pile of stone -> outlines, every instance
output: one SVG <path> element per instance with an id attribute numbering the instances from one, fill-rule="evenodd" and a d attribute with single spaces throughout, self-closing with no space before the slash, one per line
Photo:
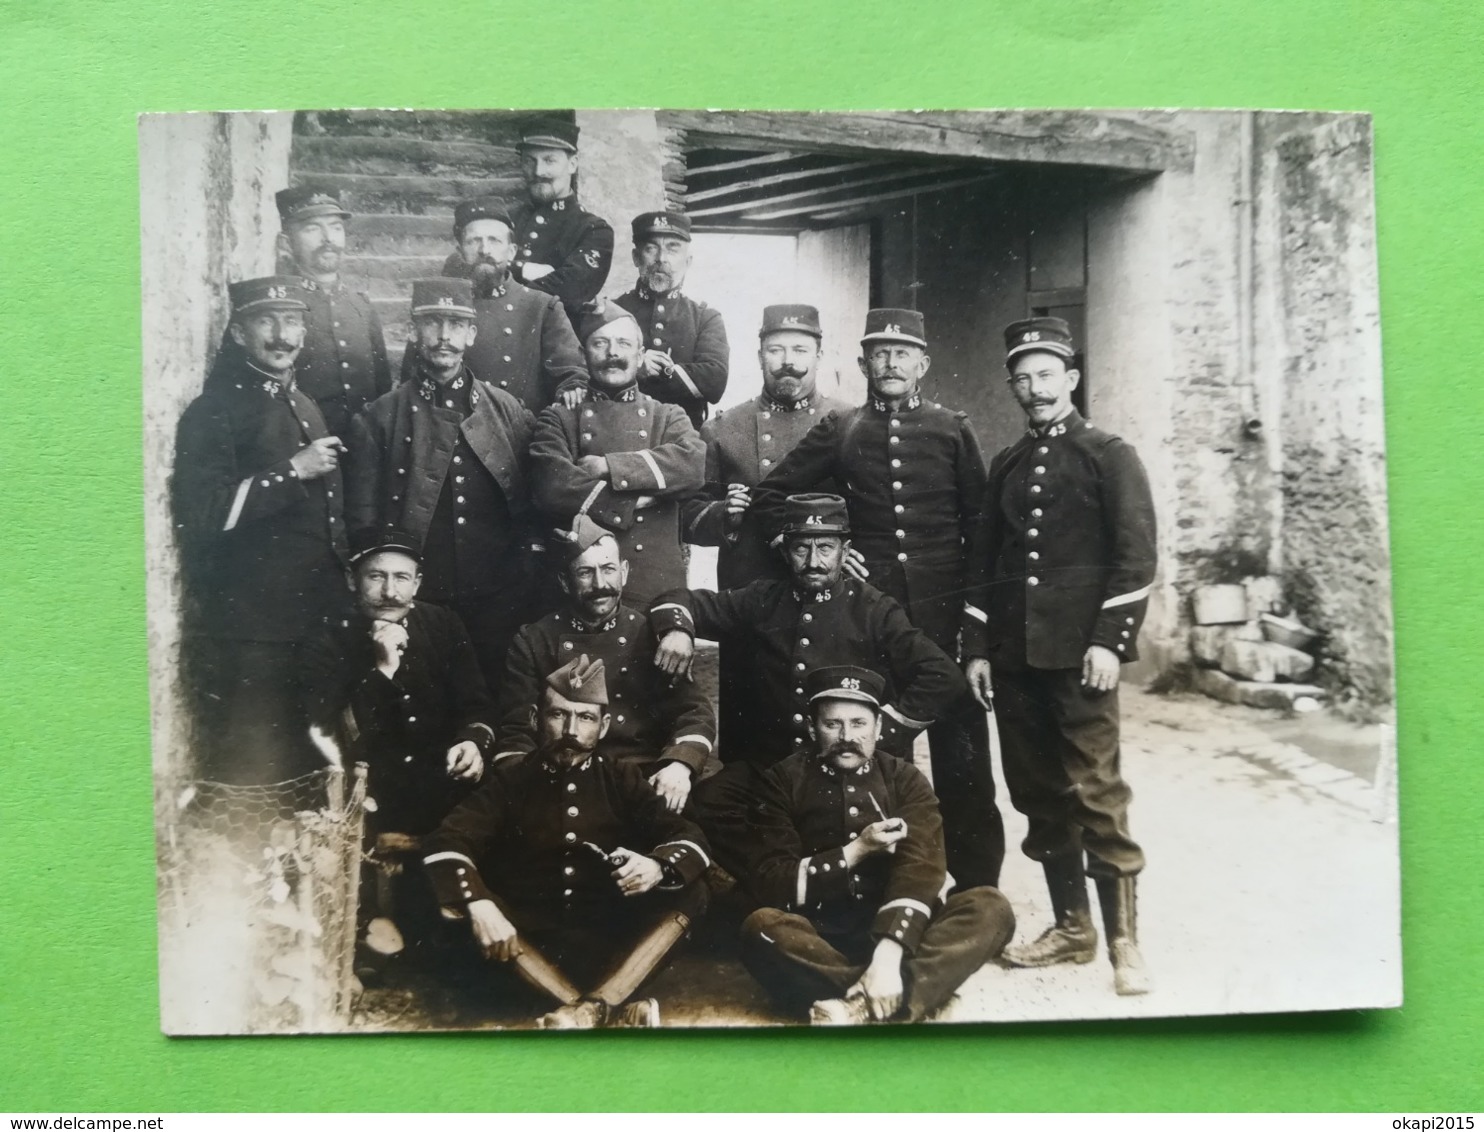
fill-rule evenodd
<path id="1" fill-rule="evenodd" d="M 1266 576 L 1243 579 L 1240 583 L 1197 587 L 1192 596 L 1193 624 L 1190 641 L 1197 689 L 1213 698 L 1227 702 L 1303 711 L 1316 709 L 1325 692 L 1308 681 L 1316 663 L 1311 651 L 1318 634 L 1285 614 L 1287 607 L 1279 580 Z"/>

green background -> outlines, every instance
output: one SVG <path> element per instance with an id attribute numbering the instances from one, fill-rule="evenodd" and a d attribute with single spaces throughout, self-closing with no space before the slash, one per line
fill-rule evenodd
<path id="1" fill-rule="evenodd" d="M 1120 3 L 1098 0 L 923 5 L 904 0 L 780 4 L 559 2 L 337 3 L 271 0 L 245 4 L 0 1 L 0 272 L 0 547 L 0 1005 L 0 1110 L 694 1108 L 1484 1109 L 1482 844 L 1473 796 L 1479 789 L 1480 490 L 1479 273 L 1484 152 L 1477 121 L 1484 7 L 1475 2 Z M 802 108 L 1144 106 L 1314 108 L 1374 112 L 1399 678 L 1406 1008 L 1386 1013 L 1107 1024 L 978 1026 L 907 1032 L 602 1035 L 550 1041 L 537 1036 L 168 1040 L 158 1035 L 142 541 L 138 225 L 135 113 L 146 110 L 363 106 L 485 107 L 550 105 Z"/>

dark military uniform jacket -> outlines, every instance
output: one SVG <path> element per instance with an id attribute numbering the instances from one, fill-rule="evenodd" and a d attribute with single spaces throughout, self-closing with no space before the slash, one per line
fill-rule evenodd
<path id="1" fill-rule="evenodd" d="M 982 452 L 966 415 L 915 396 L 895 413 L 873 399 L 863 406 L 829 416 L 815 426 L 763 481 L 754 494 L 753 508 L 770 539 L 779 533 L 786 496 L 815 489 L 832 478 L 848 502 L 853 546 L 864 556 L 872 584 L 902 603 L 914 623 L 951 656 L 956 654 L 965 572 L 965 546 L 977 520 L 985 476 Z"/>
<path id="2" fill-rule="evenodd" d="M 594 389 L 590 400 L 574 408 L 554 404 L 539 415 L 531 448 L 534 500 L 559 528 L 569 528 L 576 514 L 583 513 L 615 534 L 630 570 L 627 592 L 631 604 L 643 610 L 659 593 L 685 584 L 685 567 L 679 531 L 679 504 L 703 485 L 705 447 L 682 409 L 650 399 L 632 386 L 615 398 Z M 610 477 L 602 480 L 579 468 L 578 461 L 588 455 L 607 457 Z"/>
<path id="3" fill-rule="evenodd" d="M 299 279 L 308 308 L 304 315 L 306 331 L 304 345 L 296 361 L 295 374 L 299 389 L 316 401 L 330 435 L 346 438 L 352 419 L 370 402 L 390 390 L 392 379 L 383 329 L 371 300 L 364 293 L 350 290 L 341 281 L 328 288 L 308 278 Z M 220 356 L 225 359 L 243 360 L 242 348 L 230 337 L 230 328 L 224 333 Z"/>
<path id="4" fill-rule="evenodd" d="M 244 359 L 215 368 L 201 395 L 186 408 L 178 427 L 170 495 L 194 626 L 204 634 L 227 639 L 285 643 L 301 640 L 328 614 L 342 610 L 347 599 L 343 577 L 346 542 L 340 472 L 307 481 L 298 479 L 289 461 L 302 447 L 329 434 L 315 402 L 292 383 L 285 386 Z"/>
<path id="5" fill-rule="evenodd" d="M 514 274 L 527 286 L 558 297 L 574 325 L 581 307 L 599 294 L 609 274 L 614 246 L 613 230 L 606 220 L 581 209 L 577 196 L 573 194 L 563 199 L 542 204 L 524 203 L 512 209 L 513 237 L 517 245 L 513 266 Z M 527 262 L 551 265 L 553 272 L 538 280 L 525 281 L 521 272 Z M 445 274 L 456 274 L 455 265 L 462 263 L 462 258 L 455 252 L 445 264 Z"/>
<path id="6" fill-rule="evenodd" d="M 913 955 L 930 920 L 946 878 L 945 851 L 937 799 L 925 777 L 911 763 L 892 758 L 876 758 L 854 771 L 840 771 L 810 752 L 800 752 L 762 773 L 754 816 L 760 852 L 751 887 L 766 905 L 803 914 L 823 933 L 841 935 L 867 931 L 873 939 L 891 938 Z M 845 863 L 843 848 L 865 827 L 880 820 L 873 798 L 888 818 L 904 818 L 909 831 L 891 853 L 876 854 L 859 862 L 852 871 Z"/>
<path id="7" fill-rule="evenodd" d="M 359 611 L 332 624 L 302 646 L 299 663 L 309 723 L 338 738 L 350 761 L 367 761 L 369 768 L 368 793 L 378 804 L 371 821 L 376 829 L 420 835 L 430 832 L 474 788 L 472 783 L 456 781 L 447 774 L 447 751 L 459 742 L 472 741 L 487 758 L 494 741 L 495 707 L 462 624 L 454 613 L 434 604 L 416 602 L 404 623 L 409 642 L 391 679 L 377 670 L 371 618 Z"/>
<path id="8" fill-rule="evenodd" d="M 346 458 L 348 523 L 355 529 L 379 525 L 399 528 L 425 541 L 425 586 L 435 598 L 498 592 L 506 586 L 527 586 L 532 576 L 534 548 L 543 546 L 530 497 L 529 447 L 534 423 L 533 415 L 511 395 L 472 378 L 465 369 L 457 409 L 426 397 L 421 380 L 409 380 L 369 406 L 354 424 Z"/>
<path id="9" fill-rule="evenodd" d="M 1105 646 L 1125 661 L 1137 659 L 1136 640 L 1145 614 L 1156 565 L 1155 516 L 1146 472 L 1132 446 L 1095 427 L 1074 411 L 1039 433 L 1033 430 L 996 456 L 991 465 L 981 516 L 970 545 L 971 577 L 963 624 L 965 656 L 987 657 L 995 665 L 1052 669 L 1079 668 L 1088 645 Z"/>
<path id="10" fill-rule="evenodd" d="M 684 540 L 698 545 L 719 546 L 718 583 L 721 589 L 737 588 L 761 577 L 786 576 L 786 570 L 775 549 L 768 546 L 750 509 L 736 532 L 727 531 L 724 517 L 727 485 L 734 483 L 755 487 L 798 443 L 812 426 L 832 412 L 849 412 L 847 403 L 815 394 L 797 407 L 779 407 L 765 394 L 721 413 L 701 427 L 701 436 L 706 445 L 706 484 L 703 493 L 685 502 L 680 513 Z"/>
<path id="11" fill-rule="evenodd" d="M 467 349 L 464 362 L 479 379 L 514 396 L 533 413 L 552 403 L 562 391 L 588 386 L 586 363 L 568 317 L 557 298 L 509 279 L 491 297 L 475 299 L 475 340 Z M 416 369 L 417 345 L 410 340 L 402 357 L 401 378 L 407 380 Z M 462 275 L 467 272 L 446 270 L 445 275 Z M 460 268 L 464 267 L 462 259 L 455 256 Z"/>
<path id="12" fill-rule="evenodd" d="M 495 764 L 475 793 L 448 816 L 437 831 L 426 840 L 424 863 L 440 903 L 458 907 L 480 899 L 494 899 L 509 912 L 520 930 L 609 929 L 630 910 L 611 875 L 614 866 L 586 844 L 610 853 L 621 847 L 656 859 L 666 871 L 660 887 L 679 888 L 696 881 L 710 865 L 709 849 L 700 828 L 681 815 L 670 813 L 636 767 L 593 757 L 570 769 L 536 754 Z"/>
<path id="13" fill-rule="evenodd" d="M 675 365 L 668 375 L 641 376 L 641 391 L 657 400 L 681 406 L 698 429 L 706 418 L 709 405 L 719 402 L 726 390 L 730 354 L 722 314 L 676 289 L 659 295 L 642 284 L 614 301 L 634 315 L 644 335 L 645 348 L 668 352 Z"/>
<path id="14" fill-rule="evenodd" d="M 954 661 L 912 625 L 899 603 L 867 584 L 845 577 L 826 595 L 801 595 L 789 581 L 761 580 L 731 591 L 679 590 L 662 595 L 649 615 L 657 639 L 673 629 L 720 641 L 724 660 L 743 659 L 740 665 L 727 663 L 728 676 L 720 691 L 722 759 L 767 766 L 795 752 L 808 742 L 809 704 L 803 688 L 807 671 L 836 664 L 866 667 L 887 678 L 881 749 L 910 759 L 913 738 L 966 691 L 966 684 Z"/>
<path id="15" fill-rule="evenodd" d="M 658 643 L 643 614 L 622 604 L 612 618 L 597 628 L 590 629 L 566 609 L 523 627 L 512 642 L 500 694 L 500 726 L 495 758 L 527 753 L 538 746 L 532 707 L 538 702 L 547 676 L 580 655 L 603 660 L 609 694 L 610 729 L 597 748 L 599 755 L 637 764 L 651 774 L 662 761 L 680 761 L 698 777 L 716 739 L 715 715 L 710 700 L 698 684 L 684 679 L 674 683 L 653 664 Z"/>

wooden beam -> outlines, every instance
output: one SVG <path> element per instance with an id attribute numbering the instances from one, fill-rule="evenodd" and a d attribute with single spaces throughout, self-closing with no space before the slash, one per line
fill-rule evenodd
<path id="1" fill-rule="evenodd" d="M 689 166 L 687 172 L 691 175 L 698 175 L 715 173 L 796 159 L 804 155 L 800 153 L 785 151 L 776 151 L 752 157 L 702 166 Z"/>
<path id="2" fill-rule="evenodd" d="M 783 144 L 794 150 L 859 154 L 889 151 L 945 158 L 1097 167 L 1145 173 L 1194 168 L 1194 134 L 1175 125 L 1177 118 L 1172 112 L 1010 111 L 750 112 L 678 110 L 659 112 L 660 123 L 687 131 L 688 145 L 695 149 L 711 144 L 764 149 Z"/>
<path id="3" fill-rule="evenodd" d="M 822 216 L 830 214 L 819 210 L 826 208 L 840 213 L 856 206 L 991 181 L 999 177 L 999 173 L 992 172 L 948 179 L 932 183 L 876 193 L 843 201 L 821 202 L 814 204 L 761 212 L 746 212 L 741 219 L 752 221 L 768 221 L 797 215 L 818 213 Z"/>
<path id="4" fill-rule="evenodd" d="M 734 182 L 718 187 L 686 194 L 688 204 L 757 188 L 763 188 L 791 181 L 882 166 L 882 161 L 861 160 L 820 166 L 799 170 L 795 170 Z"/>
<path id="5" fill-rule="evenodd" d="M 959 172 L 959 169 L 945 170 L 916 167 L 907 167 L 874 176 L 857 178 L 832 186 L 823 186 L 780 194 L 749 202 L 745 201 L 688 211 L 691 218 L 769 207 L 831 193 L 850 191 L 867 186 L 911 177 L 934 176 L 946 171 Z M 836 202 L 822 202 L 802 211 L 810 211 L 814 208 L 832 204 Z"/>

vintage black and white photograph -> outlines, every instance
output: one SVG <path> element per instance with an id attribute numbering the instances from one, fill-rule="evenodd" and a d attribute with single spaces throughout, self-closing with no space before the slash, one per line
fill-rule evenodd
<path id="1" fill-rule="evenodd" d="M 1320 1011 L 1397 1006 L 1402 1002 L 1390 569 L 1370 117 L 1291 111 L 304 110 L 151 114 L 140 117 L 145 518 L 162 1029 L 169 1034 L 851 1026 Z"/>

